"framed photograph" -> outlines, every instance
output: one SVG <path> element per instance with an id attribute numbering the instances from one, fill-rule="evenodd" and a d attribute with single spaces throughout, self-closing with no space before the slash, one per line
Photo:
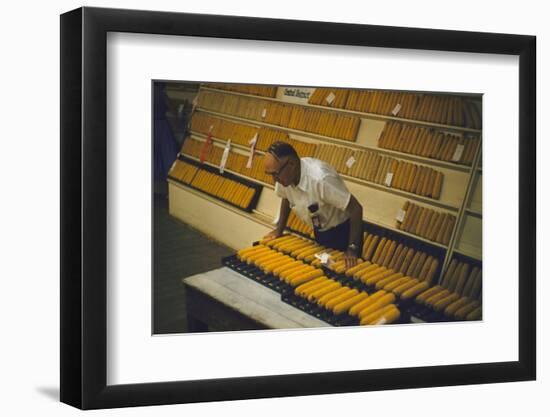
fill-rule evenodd
<path id="1" fill-rule="evenodd" d="M 535 69 L 535 37 L 528 36 L 242 17 L 92 8 L 81 8 L 61 15 L 61 402 L 86 409 L 532 380 L 536 378 Z"/>

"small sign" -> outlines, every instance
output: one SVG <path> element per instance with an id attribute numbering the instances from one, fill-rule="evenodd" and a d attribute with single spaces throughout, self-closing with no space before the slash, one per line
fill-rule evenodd
<path id="1" fill-rule="evenodd" d="M 356 161 L 354 157 L 355 156 L 350 156 L 350 157 L 346 162 L 346 166 L 349 168 L 347 169 L 351 169 L 354 164 Z"/>
<path id="2" fill-rule="evenodd" d="M 402 223 L 404 220 L 406 213 L 406 211 L 400 208 L 398 211 L 396 218 L 397 221 Z"/>
<path id="3" fill-rule="evenodd" d="M 388 172 L 386 175 L 385 180 L 384 182 L 386 186 L 390 187 L 392 182 L 393 177 L 393 173 L 392 172 Z"/>
<path id="4" fill-rule="evenodd" d="M 219 170 L 221 174 L 223 174 L 229 153 L 231 145 L 231 141 L 232 140 L 228 139 L 227 143 L 223 152 L 220 164 Z"/>
<path id="5" fill-rule="evenodd" d="M 335 94 L 331 92 L 326 98 L 326 102 L 330 105 L 334 100 L 336 98 Z"/>
<path id="6" fill-rule="evenodd" d="M 252 166 L 253 159 L 255 151 L 256 142 L 257 142 L 258 133 L 256 133 L 253 138 L 249 141 L 250 147 L 250 152 L 248 160 L 246 166 L 246 168 L 250 169 Z"/>
<path id="7" fill-rule="evenodd" d="M 401 108 L 402 107 L 400 103 L 398 103 L 391 112 L 392 115 L 395 116 L 398 114 Z"/>
<path id="8" fill-rule="evenodd" d="M 315 254 L 315 257 L 320 260 L 321 264 L 328 266 L 330 266 L 331 262 L 331 258 L 330 254 L 326 252 L 321 252 L 323 253 Z"/>
<path id="9" fill-rule="evenodd" d="M 461 159 L 464 149 L 464 145 L 460 144 L 458 144 L 453 155 L 452 160 L 452 161 L 457 162 Z"/>
<path id="10" fill-rule="evenodd" d="M 267 113 L 267 109 L 265 107 L 262 111 L 261 116 L 263 118 L 265 118 Z"/>

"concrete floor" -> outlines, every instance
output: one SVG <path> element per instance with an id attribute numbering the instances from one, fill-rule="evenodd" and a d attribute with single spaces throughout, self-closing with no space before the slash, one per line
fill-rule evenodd
<path id="1" fill-rule="evenodd" d="M 184 287 L 181 280 L 185 277 L 221 267 L 221 258 L 233 254 L 233 250 L 214 241 L 182 222 L 169 215 L 167 197 L 163 194 L 155 194 L 154 209 L 154 233 L 153 256 L 154 271 L 153 284 L 153 296 L 154 300 L 153 311 L 153 334 L 183 333 L 187 331 L 187 324 Z"/>

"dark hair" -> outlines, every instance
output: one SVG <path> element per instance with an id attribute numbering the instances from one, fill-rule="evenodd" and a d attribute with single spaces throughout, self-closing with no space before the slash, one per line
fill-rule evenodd
<path id="1" fill-rule="evenodd" d="M 267 151 L 278 159 L 288 156 L 295 159 L 300 159 L 295 149 L 289 144 L 281 141 L 278 141 L 271 144 Z"/>

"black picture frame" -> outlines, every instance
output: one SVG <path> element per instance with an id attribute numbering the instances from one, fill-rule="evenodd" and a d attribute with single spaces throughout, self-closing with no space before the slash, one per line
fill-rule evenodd
<path id="1" fill-rule="evenodd" d="M 82 409 L 89 409 L 320 394 L 532 380 L 536 378 L 536 130 L 536 38 L 531 36 L 273 19 L 95 8 L 85 7 L 61 15 L 61 248 L 61 353 L 61 401 Z M 106 299 L 107 180 L 106 41 L 108 32 L 121 32 L 312 43 L 515 55 L 519 57 L 519 261 L 519 361 L 507 362 L 267 376 L 120 385 L 107 386 Z"/>

